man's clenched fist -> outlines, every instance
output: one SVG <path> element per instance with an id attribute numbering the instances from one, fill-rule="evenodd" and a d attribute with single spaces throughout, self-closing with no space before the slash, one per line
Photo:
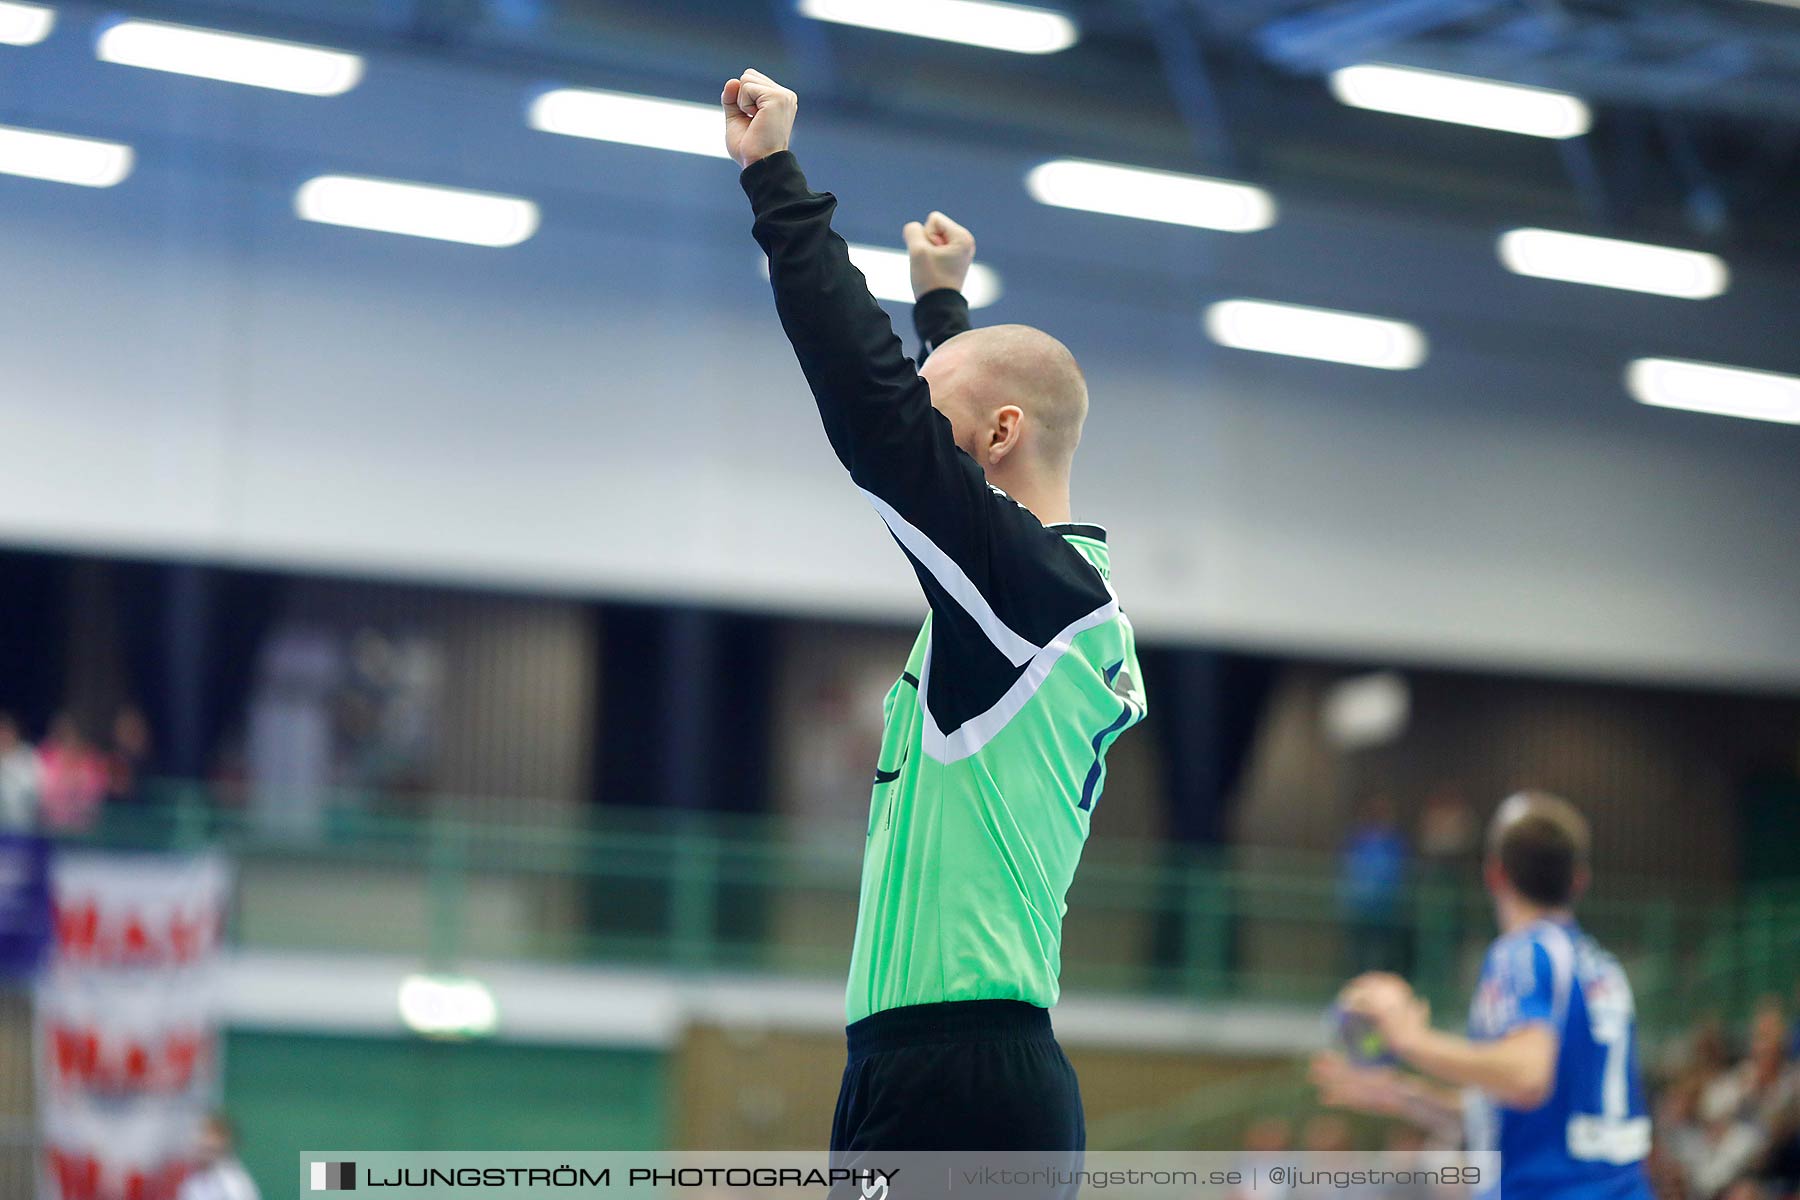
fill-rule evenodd
<path id="1" fill-rule="evenodd" d="M 726 117 L 726 142 L 728 153 L 742 168 L 788 148 L 797 109 L 797 95 L 754 69 L 746 69 L 741 76 L 726 82 L 721 98 Z"/>
<path id="2" fill-rule="evenodd" d="M 934 290 L 948 288 L 961 291 L 975 255 L 977 244 L 969 231 L 940 212 L 933 211 L 924 222 L 910 222 L 903 227 L 903 235 L 909 254 L 911 279 L 915 300 Z"/>

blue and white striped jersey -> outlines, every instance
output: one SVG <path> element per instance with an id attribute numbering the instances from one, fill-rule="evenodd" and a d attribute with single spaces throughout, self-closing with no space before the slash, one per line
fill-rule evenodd
<path id="1" fill-rule="evenodd" d="M 1509 1109 L 1476 1092 L 1465 1104 L 1470 1150 L 1498 1150 L 1501 1155 L 1501 1195 L 1510 1200 L 1648 1200 L 1651 1195 L 1643 1163 L 1650 1150 L 1651 1123 L 1640 1075 L 1632 991 L 1619 962 L 1573 922 L 1545 919 L 1498 939 L 1488 952 L 1472 1006 L 1469 1029 L 1474 1040 L 1493 1040 L 1536 1022 L 1548 1025 L 1560 1041 L 1553 1090 L 1546 1103 L 1534 1110 Z"/>

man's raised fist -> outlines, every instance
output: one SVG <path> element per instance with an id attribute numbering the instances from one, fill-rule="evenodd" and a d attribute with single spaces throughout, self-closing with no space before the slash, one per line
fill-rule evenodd
<path id="1" fill-rule="evenodd" d="M 728 152 L 741 168 L 788 148 L 797 111 L 797 95 L 754 69 L 746 69 L 740 76 L 726 82 L 721 96 L 726 118 L 726 143 Z"/>
<path id="2" fill-rule="evenodd" d="M 909 256 L 911 279 L 915 300 L 934 290 L 945 288 L 961 291 L 975 255 L 976 244 L 972 233 L 941 212 L 933 211 L 924 222 L 910 222 L 904 226 L 903 233 Z"/>

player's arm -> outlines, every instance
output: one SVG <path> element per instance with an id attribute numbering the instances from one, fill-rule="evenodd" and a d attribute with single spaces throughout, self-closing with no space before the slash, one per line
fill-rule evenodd
<path id="1" fill-rule="evenodd" d="M 980 465 L 957 446 L 949 420 L 932 406 L 928 384 L 917 372 L 831 224 L 837 200 L 811 190 L 788 146 L 797 102 L 795 95 L 756 71 L 747 71 L 723 90 L 728 150 L 744 168 L 739 179 L 755 210 L 754 235 L 767 255 L 778 314 L 813 393 L 831 446 L 908 555 L 936 615 L 934 662 L 957 662 L 959 672 L 939 672 L 931 686 L 967 688 L 957 702 L 972 713 L 985 708 L 1010 686 L 1018 671 L 1074 619 L 1116 606 L 1102 577 L 1031 513 L 989 486 Z M 952 674 L 963 677 L 959 685 L 941 682 Z"/>
<path id="2" fill-rule="evenodd" d="M 1357 1066 L 1341 1054 L 1323 1052 L 1312 1058 L 1309 1074 L 1324 1105 L 1405 1120 L 1445 1142 L 1453 1140 L 1462 1115 L 1462 1098 L 1457 1091 L 1390 1068 Z"/>
<path id="3" fill-rule="evenodd" d="M 957 449 L 948 421 L 931 406 L 928 385 L 918 374 L 831 223 L 837 201 L 831 194 L 813 192 L 788 146 L 797 102 L 794 94 L 753 70 L 728 83 L 722 98 L 727 113 L 727 146 L 744 168 L 739 179 L 755 210 L 753 233 L 767 255 L 778 314 L 813 393 L 831 446 L 854 480 L 870 497 L 924 531 L 939 546 L 969 537 L 959 525 L 987 506 L 985 480 L 978 465 Z"/>
<path id="4" fill-rule="evenodd" d="M 1429 1028 L 1395 1050 L 1399 1057 L 1420 1071 L 1445 1082 L 1478 1088 L 1508 1107 L 1521 1110 L 1538 1109 L 1549 1099 L 1554 1083 L 1558 1039 L 1546 1023 L 1532 1023 L 1492 1041 L 1481 1042 Z"/>
<path id="5" fill-rule="evenodd" d="M 1492 1040 L 1478 1041 L 1432 1028 L 1427 1005 L 1397 976 L 1377 973 L 1354 980 L 1344 994 L 1345 1006 L 1371 1019 L 1391 1052 L 1401 1061 L 1432 1078 L 1454 1086 L 1476 1088 L 1508 1107 L 1525 1110 L 1538 1108 L 1551 1096 L 1560 1044 L 1547 1010 L 1538 1014 L 1527 1006 L 1515 1028 Z"/>
<path id="6" fill-rule="evenodd" d="M 934 211 L 922 222 L 909 222 L 902 230 L 908 251 L 911 282 L 915 300 L 913 319 L 921 346 L 920 361 L 949 339 L 971 328 L 969 305 L 962 291 L 976 251 L 975 239 L 968 230 L 941 212 Z"/>

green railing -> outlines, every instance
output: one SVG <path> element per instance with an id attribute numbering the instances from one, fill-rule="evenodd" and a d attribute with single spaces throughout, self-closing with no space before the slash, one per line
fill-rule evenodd
<path id="1" fill-rule="evenodd" d="M 234 935 L 249 948 L 365 951 L 409 956 L 447 970 L 470 960 L 516 958 L 687 969 L 753 969 L 836 977 L 848 955 L 860 871 L 861 828 L 822 829 L 784 819 L 612 810 L 553 825 L 375 813 L 365 799 L 327 807 L 303 831 L 221 805 L 197 785 L 160 785 L 153 804 L 111 811 L 87 842 L 123 848 L 223 847 L 240 865 Z M 1351 968 L 1334 858 L 1256 848 L 1202 854 L 1170 845 L 1094 839 L 1069 898 L 1063 966 L 1064 987 L 1220 1000 L 1324 1005 Z M 1677 893 L 1655 881 L 1610 878 L 1601 872 L 1601 890 L 1583 906 L 1583 922 L 1627 963 L 1647 1027 L 1667 1026 L 1703 1011 L 1742 1012 L 1756 995 L 1792 988 L 1800 956 L 1800 887 L 1771 888 L 1740 898 Z M 1410 974 L 1442 1014 L 1459 1010 L 1492 927 L 1486 899 L 1470 879 L 1414 880 L 1392 924 Z"/>

